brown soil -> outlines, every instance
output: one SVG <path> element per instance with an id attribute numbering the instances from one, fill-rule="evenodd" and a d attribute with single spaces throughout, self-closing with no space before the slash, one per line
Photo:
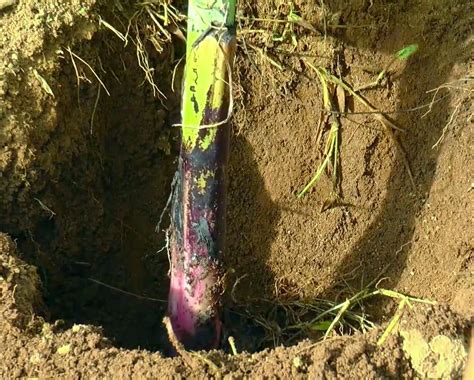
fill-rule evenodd
<path id="1" fill-rule="evenodd" d="M 163 231 L 154 231 L 168 197 L 178 142 L 171 126 L 179 118 L 178 95 L 171 91 L 171 72 L 184 47 L 178 39 L 159 53 L 147 45 L 156 81 L 168 99 L 155 99 L 136 58 L 134 44 L 125 45 L 109 30 L 99 26 L 99 15 L 122 30 L 117 8 L 106 1 L 82 0 L 21 1 L 0 11 L 0 318 L 0 377 L 76 378 L 220 377 L 236 378 L 255 377 L 368 378 L 459 377 L 466 358 L 465 330 L 474 314 L 474 266 L 472 132 L 472 105 L 468 86 L 472 86 L 472 5 L 462 0 L 416 1 L 324 1 L 324 8 L 317 2 L 294 1 L 301 16 L 324 33 L 315 33 L 296 24 L 297 48 L 293 52 L 291 42 L 270 42 L 258 34 L 240 45 L 236 68 L 236 108 L 229 174 L 228 251 L 225 260 L 229 288 L 224 307 L 226 315 L 246 309 L 251 316 L 261 299 L 279 300 L 324 298 L 342 301 L 374 279 L 384 277 L 383 287 L 438 301 L 442 306 L 417 306 L 406 314 L 383 346 L 375 344 L 397 306 L 387 301 L 367 305 L 379 327 L 364 334 L 335 336 L 321 344 L 304 339 L 289 348 L 254 342 L 263 334 L 261 327 L 232 331 L 240 348 L 251 351 L 270 346 L 264 351 L 233 356 L 221 351 L 166 358 L 168 347 L 162 321 L 166 304 L 122 293 L 113 287 L 153 299 L 166 299 L 168 260 L 165 252 L 156 252 L 165 244 Z M 403 163 L 403 154 L 365 107 L 346 97 L 352 115 L 342 119 L 340 200 L 336 198 L 328 175 L 306 196 L 300 200 L 294 195 L 309 181 L 322 157 L 316 135 L 322 107 L 320 85 L 302 57 L 328 68 L 355 86 L 373 81 L 401 47 L 417 42 L 420 50 L 406 62 L 397 62 L 383 85 L 363 93 L 375 106 L 389 114 L 407 133 L 397 133 L 413 172 L 414 189 Z M 285 2 L 262 0 L 240 4 L 246 16 L 285 18 L 288 10 Z M 109 97 L 85 64 L 74 58 L 80 79 L 79 86 L 69 48 L 93 68 L 109 90 Z M 452 81 L 452 87 L 440 89 L 439 100 L 430 108 L 412 109 L 431 102 L 436 88 Z M 283 65 L 281 71 L 262 57 L 258 49 L 269 46 L 268 57 Z M 125 14 L 133 7 L 122 0 Z"/>

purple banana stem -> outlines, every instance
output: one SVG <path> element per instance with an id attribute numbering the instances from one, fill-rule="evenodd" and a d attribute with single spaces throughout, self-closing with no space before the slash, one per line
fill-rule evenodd
<path id="1" fill-rule="evenodd" d="M 186 349 L 196 350 L 217 348 L 221 333 L 221 324 L 219 312 L 220 298 L 223 291 L 223 272 L 220 260 L 224 252 L 226 227 L 225 222 L 226 168 L 229 150 L 229 124 L 225 123 L 216 127 L 212 143 L 203 150 L 201 142 L 211 130 L 203 129 L 199 131 L 198 142 L 190 152 L 183 144 L 181 149 L 172 204 L 171 221 L 171 279 L 169 297 L 169 315 L 174 334 Z M 229 99 L 217 110 L 210 107 L 204 111 L 203 125 L 211 125 L 226 119 L 228 112 Z"/>

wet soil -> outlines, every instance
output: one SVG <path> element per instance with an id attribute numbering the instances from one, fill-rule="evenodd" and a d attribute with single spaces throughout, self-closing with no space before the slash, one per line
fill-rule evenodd
<path id="1" fill-rule="evenodd" d="M 0 11 L 0 357 L 1 378 L 36 377 L 163 377 L 272 377 L 367 378 L 459 377 L 466 358 L 466 330 L 474 312 L 473 270 L 474 266 L 472 132 L 472 6 L 463 1 L 356 1 L 294 2 L 299 15 L 316 29 L 295 25 L 283 43 L 262 33 L 241 33 L 235 69 L 235 109 L 229 169 L 227 254 L 224 259 L 228 289 L 224 298 L 224 314 L 229 322 L 244 310 L 248 316 L 257 311 L 261 301 L 324 298 L 340 302 L 375 279 L 384 278 L 383 287 L 439 302 L 439 306 L 417 306 L 405 315 L 384 346 L 376 343 L 397 305 L 385 299 L 365 305 L 378 327 L 367 333 L 331 337 L 325 342 L 303 339 L 288 348 L 284 339 L 262 342 L 266 332 L 253 321 L 232 331 L 240 349 L 256 353 L 229 354 L 224 350 L 198 354 L 185 353 L 168 359 L 169 345 L 162 322 L 166 307 L 168 259 L 164 249 L 167 219 L 156 229 L 169 195 L 178 143 L 177 131 L 170 126 L 179 120 L 179 91 L 172 92 L 173 70 L 183 52 L 183 43 L 177 36 L 158 53 L 150 41 L 146 47 L 156 83 L 166 96 L 155 96 L 137 60 L 135 44 L 125 44 L 99 21 L 99 17 L 125 32 L 124 18 L 136 9 L 127 2 L 47 0 L 37 4 L 23 0 Z M 351 114 L 341 118 L 341 178 L 338 198 L 328 174 L 302 199 L 295 197 L 316 171 L 327 134 L 318 142 L 317 130 L 323 105 L 320 85 L 307 62 L 327 68 L 356 87 L 373 81 L 400 48 L 412 43 L 419 44 L 419 51 L 407 61 L 396 61 L 382 85 L 362 93 L 375 107 L 386 112 L 406 132 L 395 132 L 403 150 L 399 149 L 365 107 L 346 94 L 347 109 Z M 286 1 L 241 2 L 242 16 L 285 19 L 289 11 Z M 272 23 L 244 25 L 247 29 L 276 28 Z M 403 163 L 405 153 L 413 173 L 414 187 Z M 282 34 L 280 26 L 273 33 Z"/>

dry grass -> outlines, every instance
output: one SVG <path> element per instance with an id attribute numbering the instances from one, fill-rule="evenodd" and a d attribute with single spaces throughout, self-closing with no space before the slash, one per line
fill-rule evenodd
<path id="1" fill-rule="evenodd" d="M 130 43 L 135 47 L 137 61 L 144 74 L 144 81 L 151 86 L 154 96 L 160 98 L 166 98 L 165 94 L 160 88 L 157 82 L 156 71 L 151 59 L 151 47 L 158 54 L 162 53 L 166 50 L 172 48 L 172 42 L 173 38 L 185 39 L 184 35 L 185 26 L 184 28 L 185 15 L 169 2 L 169 1 L 159 0 L 149 0 L 136 3 L 131 11 L 126 10 L 117 0 L 116 7 L 114 11 L 115 23 L 111 21 L 100 18 L 99 22 L 102 27 L 110 31 L 126 45 Z"/>
<path id="2" fill-rule="evenodd" d="M 433 93 L 433 98 L 427 111 L 423 116 L 423 117 L 427 114 L 432 111 L 434 105 L 437 101 L 441 92 L 446 91 L 453 95 L 455 99 L 453 109 L 446 124 L 443 129 L 441 135 L 432 147 L 433 149 L 438 148 L 445 138 L 447 133 L 455 124 L 459 115 L 462 105 L 472 99 L 474 94 L 474 73 L 470 73 L 462 78 L 449 82 L 429 91 L 429 93 Z M 471 112 L 468 116 L 466 122 L 473 120 L 473 113 Z"/>
<path id="3" fill-rule="evenodd" d="M 259 345 L 266 346 L 270 341 L 272 346 L 293 344 L 306 337 L 319 341 L 334 336 L 352 334 L 356 332 L 366 332 L 378 326 L 377 324 L 365 310 L 368 304 L 376 297 L 382 297 L 391 299 L 398 303 L 397 310 L 378 340 L 378 345 L 382 345 L 394 330 L 407 307 L 411 308 L 413 303 L 435 304 L 434 301 L 413 297 L 391 290 L 379 287 L 381 280 L 377 281 L 374 280 L 359 291 L 345 297 L 344 302 L 319 298 L 302 300 L 298 299 L 275 300 L 257 298 L 251 301 L 252 307 L 247 304 L 238 304 L 236 313 L 250 320 L 254 324 L 261 327 L 266 334 Z M 345 293 L 351 290 L 346 288 Z M 234 339 L 239 340 L 238 336 Z"/>

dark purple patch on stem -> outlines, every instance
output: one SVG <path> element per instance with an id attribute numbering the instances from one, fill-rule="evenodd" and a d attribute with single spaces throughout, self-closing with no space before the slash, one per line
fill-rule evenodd
<path id="1" fill-rule="evenodd" d="M 173 199 L 171 229 L 171 278 L 169 298 L 169 314 L 172 328 L 178 340 L 188 349 L 197 350 L 214 348 L 218 346 L 221 333 L 219 302 L 223 289 L 221 259 L 225 246 L 225 220 L 226 166 L 228 161 L 230 128 L 228 123 L 216 127 L 216 134 L 212 142 L 206 149 L 202 149 L 200 142 L 210 133 L 210 129 L 200 129 L 197 143 L 191 151 L 182 146 L 180 154 L 176 186 Z M 226 119 L 228 111 L 228 101 L 226 106 L 218 110 L 207 107 L 201 125 L 213 124 Z"/>

